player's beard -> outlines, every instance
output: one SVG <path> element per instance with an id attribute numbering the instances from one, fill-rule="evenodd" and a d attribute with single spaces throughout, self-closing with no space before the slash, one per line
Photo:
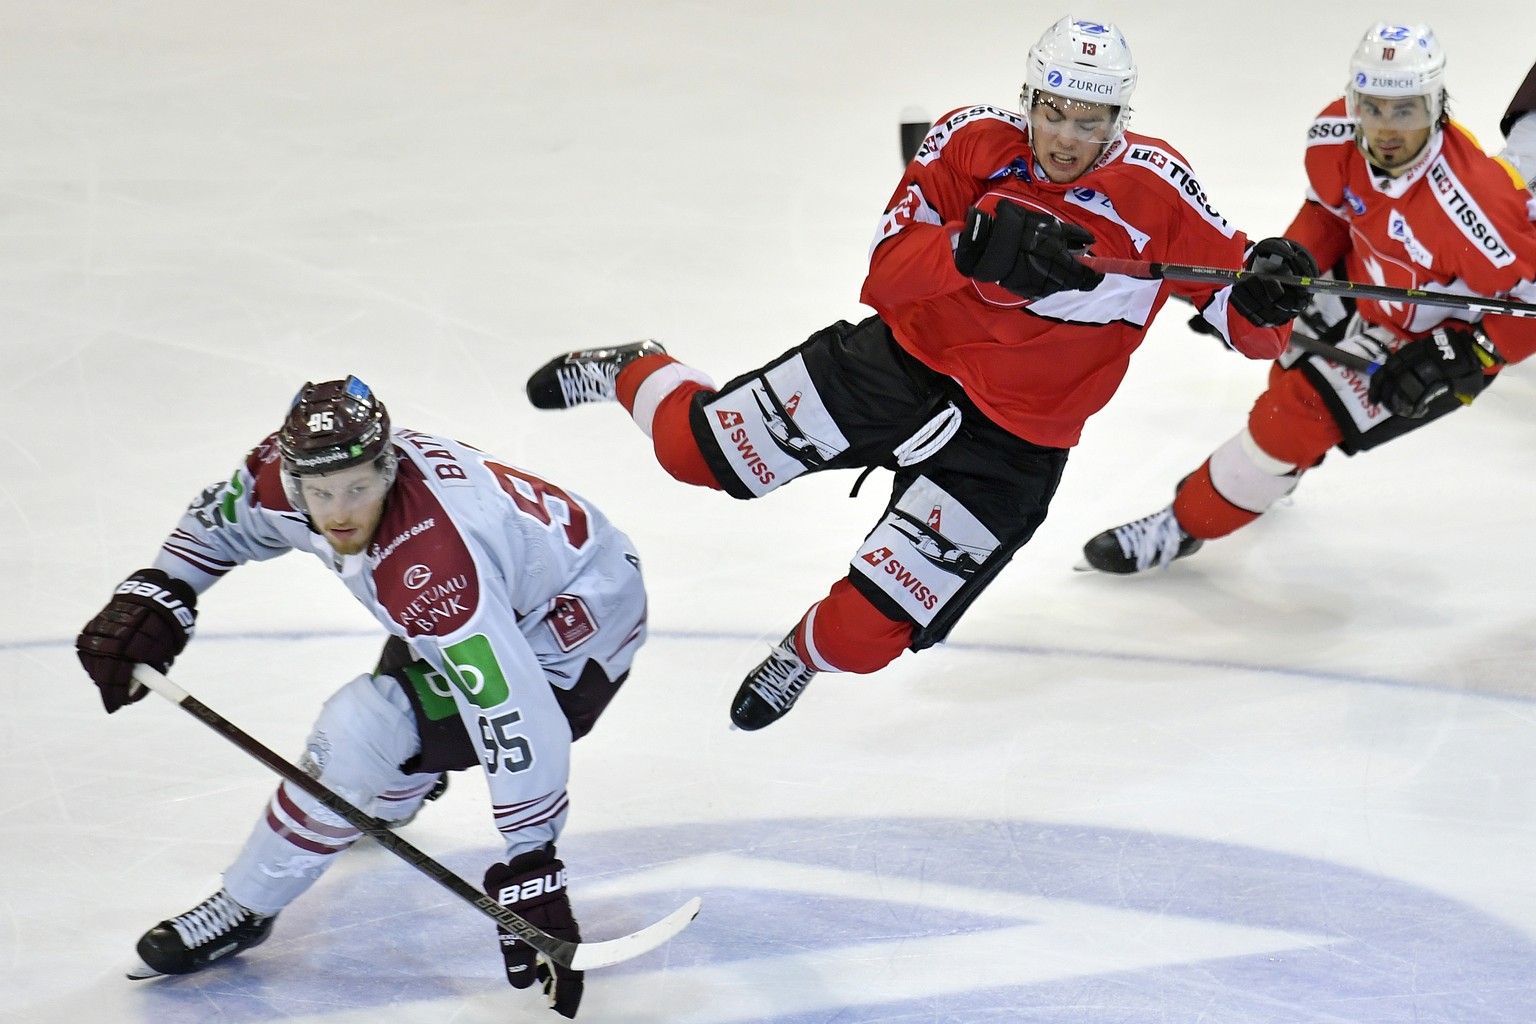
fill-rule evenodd
<path id="1" fill-rule="evenodd" d="M 338 555 L 354 555 L 362 553 L 372 541 L 382 515 L 383 503 L 367 511 L 343 520 L 322 521 L 319 525 L 320 531 L 327 542 Z M 342 530 L 347 531 L 339 536 L 333 531 Z"/>

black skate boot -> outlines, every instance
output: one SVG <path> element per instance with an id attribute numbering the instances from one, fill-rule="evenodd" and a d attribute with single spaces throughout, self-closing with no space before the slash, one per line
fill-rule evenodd
<path id="1" fill-rule="evenodd" d="M 227 959 L 266 940 L 278 915 L 260 915 L 246 909 L 222 890 L 186 913 L 159 923 L 144 934 L 138 942 L 137 952 L 148 971 L 131 970 L 128 977 L 137 978 L 194 973 Z"/>
<path id="2" fill-rule="evenodd" d="M 1204 541 L 1183 531 L 1170 506 L 1151 515 L 1101 533 L 1090 540 L 1084 547 L 1085 568 L 1113 574 L 1135 574 L 1156 566 L 1162 569 L 1175 560 L 1193 554 L 1203 546 Z"/>
<path id="3" fill-rule="evenodd" d="M 626 345 L 603 349 L 576 351 L 555 358 L 531 375 L 525 388 L 531 405 L 543 409 L 562 409 L 593 402 L 610 402 L 616 400 L 615 381 L 622 368 L 641 356 L 666 353 L 663 345 L 648 339 Z"/>
<path id="4" fill-rule="evenodd" d="M 775 722 L 787 713 L 817 672 L 803 661 L 796 652 L 793 631 L 769 652 L 769 656 L 748 674 L 736 693 L 730 714 L 734 727 L 750 731 L 760 729 Z"/>

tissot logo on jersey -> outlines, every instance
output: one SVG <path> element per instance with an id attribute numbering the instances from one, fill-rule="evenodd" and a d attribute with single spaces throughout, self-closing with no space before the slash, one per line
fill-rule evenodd
<path id="1" fill-rule="evenodd" d="M 926 166 L 936 158 L 954 133 L 967 123 L 979 118 L 1004 121 L 1024 130 L 1025 120 L 1015 113 L 988 105 L 978 105 L 955 113 L 941 124 L 936 124 L 930 131 L 914 158 L 920 164 Z"/>
<path id="2" fill-rule="evenodd" d="M 1427 173 L 1441 205 L 1469 240 L 1497 267 L 1504 267 L 1514 262 L 1514 255 L 1477 205 L 1467 193 L 1443 160 L 1436 160 Z"/>
<path id="3" fill-rule="evenodd" d="M 1171 154 L 1163 150 L 1148 146 L 1132 146 L 1126 160 L 1145 165 L 1157 171 L 1180 190 L 1188 203 L 1201 213 L 1205 219 L 1230 239 L 1235 231 L 1210 203 L 1202 187 L 1190 170 Z"/>
<path id="4" fill-rule="evenodd" d="M 891 576 L 898 586 L 909 593 L 922 607 L 931 610 L 937 606 L 939 597 L 909 569 L 894 557 L 894 553 L 890 547 L 882 547 L 873 550 L 862 556 L 863 560 L 873 566 L 881 567 L 887 575 Z"/>
<path id="5" fill-rule="evenodd" d="M 1308 132 L 1308 144 L 1353 141 L 1355 133 L 1354 123 L 1349 118 L 1320 118 L 1311 125 Z"/>

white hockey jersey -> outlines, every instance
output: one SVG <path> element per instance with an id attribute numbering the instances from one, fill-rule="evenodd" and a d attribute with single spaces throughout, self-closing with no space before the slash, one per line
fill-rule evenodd
<path id="1" fill-rule="evenodd" d="M 511 850 L 554 839 L 564 821 L 571 731 L 550 686 L 575 683 L 541 665 L 540 652 L 552 652 L 551 662 L 593 640 L 600 624 L 585 609 L 573 618 L 562 596 L 581 593 L 589 570 L 601 576 L 600 587 L 629 586 L 635 621 L 613 623 L 593 656 L 600 660 L 639 645 L 644 635 L 644 594 L 638 571 L 622 585 L 612 579 L 615 552 L 634 560 L 630 542 L 591 503 L 460 442 L 407 429 L 392 434 L 399 461 L 398 474 L 372 542 L 364 553 L 340 557 L 289 502 L 282 488 L 275 434 L 256 446 L 229 481 L 211 486 L 191 505 L 155 560 L 155 566 L 203 591 L 236 565 L 303 549 L 316 555 L 391 634 L 400 637 L 436 671 L 429 687 L 441 703 L 423 708 L 430 715 L 457 712 L 482 759 L 498 824 Z"/>

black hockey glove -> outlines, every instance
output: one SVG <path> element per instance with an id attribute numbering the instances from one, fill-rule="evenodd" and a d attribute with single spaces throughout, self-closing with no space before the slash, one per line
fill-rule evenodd
<path id="1" fill-rule="evenodd" d="M 954 261 L 959 272 L 976 280 L 994 282 L 1024 299 L 1036 299 L 1064 290 L 1093 290 L 1103 279 L 1103 275 L 1084 266 L 1074 258 L 1094 242 L 1094 236 L 1083 228 L 1002 200 L 992 215 L 974 207 L 968 210 L 965 226 L 955 240 Z"/>
<path id="2" fill-rule="evenodd" d="M 1382 366 L 1370 378 L 1368 400 L 1384 407 L 1394 415 L 1412 419 L 1425 417 L 1433 400 L 1451 392 L 1469 405 L 1487 384 L 1486 370 L 1505 362 L 1481 330 L 1465 324 L 1448 322 L 1425 337 L 1407 343 L 1389 355 Z"/>
<path id="3" fill-rule="evenodd" d="M 1310 300 L 1310 294 L 1302 287 L 1284 285 L 1263 278 L 1243 277 L 1232 288 L 1229 304 L 1251 323 L 1260 327 L 1278 327 L 1288 322 L 1305 310 Z M 1317 277 L 1319 272 L 1315 259 L 1305 247 L 1283 236 L 1261 239 L 1250 251 L 1246 269 L 1251 271 L 1300 277 Z"/>
<path id="4" fill-rule="evenodd" d="M 158 569 L 150 568 L 135 572 L 117 588 L 112 598 L 102 610 L 84 626 L 76 641 L 77 656 L 98 689 L 108 714 L 145 696 L 149 690 L 133 685 L 131 675 L 134 664 L 149 664 L 164 673 L 186 646 L 195 625 L 197 595 L 190 585 Z"/>
<path id="5" fill-rule="evenodd" d="M 556 938 L 580 942 L 580 933 L 567 896 L 565 866 L 554 854 L 554 846 L 551 842 L 537 850 L 517 856 L 508 864 L 495 864 L 485 873 L 484 886 L 486 892 L 500 904 Z M 511 933 L 498 928 L 508 982 L 518 989 L 528 988 L 537 978 L 552 1008 L 564 1017 L 575 1018 L 583 993 L 584 973 L 555 964 Z"/>

